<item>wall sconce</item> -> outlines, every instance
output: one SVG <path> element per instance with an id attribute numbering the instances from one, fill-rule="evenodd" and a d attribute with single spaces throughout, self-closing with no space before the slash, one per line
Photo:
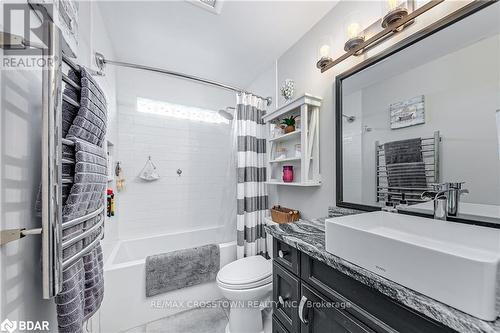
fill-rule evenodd
<path id="1" fill-rule="evenodd" d="M 322 37 L 320 41 L 320 45 L 318 49 L 318 57 L 319 59 L 316 65 L 318 69 L 320 69 L 329 64 L 333 60 L 331 56 L 331 39 L 328 37 Z"/>
<path id="2" fill-rule="evenodd" d="M 316 66 L 323 73 L 353 55 L 358 56 L 368 49 L 385 40 L 406 27 L 413 23 L 416 18 L 443 2 L 445 0 L 431 0 L 416 9 L 414 5 L 416 0 L 385 0 L 383 7 L 385 15 L 362 31 L 359 24 L 354 20 L 350 20 L 346 26 L 347 40 L 344 46 L 345 53 L 336 59 L 332 59 L 330 53 L 331 43 L 321 43 L 318 56 L 319 60 Z M 375 28 L 377 28 L 378 32 L 374 32 Z M 383 31 L 379 30 L 382 25 Z"/>
<path id="3" fill-rule="evenodd" d="M 398 0 L 387 0 L 382 2 L 383 12 L 386 13 L 382 20 L 381 25 L 384 29 L 407 16 L 408 16 L 409 12 L 408 8 L 404 7 L 402 3 L 398 3 Z M 404 30 L 405 24 L 396 29 L 398 32 Z"/>
<path id="4" fill-rule="evenodd" d="M 364 35 L 361 35 L 361 29 L 359 24 L 355 22 L 353 22 L 348 24 L 346 29 L 347 31 L 347 35 L 348 39 L 345 43 L 344 45 L 344 49 L 347 53 L 348 52 L 354 49 L 361 44 L 364 43 L 365 39 Z M 353 54 L 357 56 L 362 54 L 363 50 L 362 49 L 358 51 Z"/>

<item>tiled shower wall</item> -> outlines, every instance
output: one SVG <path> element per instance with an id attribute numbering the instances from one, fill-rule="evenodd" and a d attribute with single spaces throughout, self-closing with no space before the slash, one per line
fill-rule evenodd
<path id="1" fill-rule="evenodd" d="M 226 123 L 219 124 L 173 118 L 167 116 L 138 112 L 136 105 L 137 97 L 145 97 L 149 99 L 172 103 L 205 108 L 211 110 L 224 107 L 234 100 L 230 93 L 222 96 L 221 100 L 201 101 L 199 97 L 182 99 L 178 93 L 168 93 L 169 89 L 161 89 L 157 93 L 153 90 L 145 91 L 144 85 L 122 86 L 118 97 L 119 123 L 119 137 L 116 161 L 120 161 L 125 174 L 126 182 L 125 190 L 117 193 L 118 207 L 119 239 L 126 239 L 193 230 L 221 225 L 227 225 L 226 232 L 221 232 L 221 239 L 207 241 L 226 241 L 234 239 L 235 197 L 227 194 L 236 187 L 235 179 L 230 176 L 230 160 L 232 148 L 231 133 L 231 125 Z M 152 182 L 145 182 L 137 177 L 150 155 L 156 165 L 161 178 Z M 171 82 L 176 85 L 188 83 L 170 80 L 166 82 L 163 77 L 153 77 L 148 73 L 120 73 L 120 77 L 135 75 L 128 82 L 134 81 L 153 83 L 155 79 L 161 81 L 164 88 Z M 205 86 L 193 86 L 189 91 L 196 95 L 196 89 L 205 95 L 212 92 Z M 182 170 L 181 177 L 177 173 L 178 169 Z"/>

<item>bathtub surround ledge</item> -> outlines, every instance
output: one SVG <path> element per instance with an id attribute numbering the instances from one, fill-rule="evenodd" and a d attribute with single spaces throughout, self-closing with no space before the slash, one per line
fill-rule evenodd
<path id="1" fill-rule="evenodd" d="M 325 217 L 320 219 L 302 220 L 297 223 L 265 225 L 266 232 L 281 241 L 322 262 L 350 277 L 372 288 L 402 304 L 420 313 L 461 333 L 491 333 L 500 332 L 500 318 L 493 322 L 485 321 L 471 316 L 431 298 L 407 288 L 360 267 L 325 251 Z M 341 216 L 350 214 L 338 208 L 329 209 L 331 215 Z"/>

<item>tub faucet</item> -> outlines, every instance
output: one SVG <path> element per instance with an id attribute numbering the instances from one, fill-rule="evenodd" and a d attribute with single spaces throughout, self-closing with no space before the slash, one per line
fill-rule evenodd
<path id="1" fill-rule="evenodd" d="M 470 192 L 466 189 L 462 189 L 463 182 L 450 182 L 452 183 L 435 184 L 431 184 L 433 191 L 426 191 L 422 193 L 421 198 L 425 200 L 433 200 L 434 206 L 434 218 L 440 220 L 447 220 L 449 216 L 455 217 L 458 215 L 460 198 L 462 194 L 467 194 Z"/>

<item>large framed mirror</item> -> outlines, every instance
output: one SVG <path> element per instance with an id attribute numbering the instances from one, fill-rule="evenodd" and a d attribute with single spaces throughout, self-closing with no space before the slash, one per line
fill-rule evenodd
<path id="1" fill-rule="evenodd" d="M 422 197 L 422 193 L 438 183 L 463 183 L 464 193 L 461 197 L 457 219 L 500 223 L 500 2 L 478 2 L 442 20 L 344 73 L 336 78 L 336 197 L 338 206 L 368 210 L 377 210 L 384 206 L 401 204 L 401 210 L 420 215 L 433 215 L 433 203 Z"/>

